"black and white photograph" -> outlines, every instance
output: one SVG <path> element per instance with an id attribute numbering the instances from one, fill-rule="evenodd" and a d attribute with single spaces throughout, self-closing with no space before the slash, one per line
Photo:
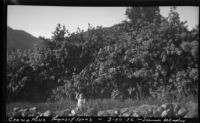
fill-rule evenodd
<path id="1" fill-rule="evenodd" d="M 198 118 L 198 111 L 199 51 L 199 6 L 193 6 L 119 6 L 105 7 L 101 6 L 97 7 L 85 6 L 45 6 L 23 5 L 7 5 L 7 17 L 6 72 L 6 117 L 55 117 L 86 116 L 101 117 L 105 116 L 118 117 L 132 117 L 136 118 L 140 117 L 161 118 Z"/>

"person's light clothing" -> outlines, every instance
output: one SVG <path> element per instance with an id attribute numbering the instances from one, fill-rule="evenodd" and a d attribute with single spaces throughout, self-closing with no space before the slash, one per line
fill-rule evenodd
<path id="1" fill-rule="evenodd" d="M 77 107 L 82 107 L 85 103 L 86 102 L 84 98 L 82 98 L 82 94 L 78 95 L 76 95 L 76 99 L 78 100 Z"/>
<path id="2" fill-rule="evenodd" d="M 79 98 L 78 100 L 77 107 L 82 107 L 85 103 L 85 99 Z"/>

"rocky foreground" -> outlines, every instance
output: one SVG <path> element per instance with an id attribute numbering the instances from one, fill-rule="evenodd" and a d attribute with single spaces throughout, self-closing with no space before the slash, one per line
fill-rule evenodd
<path id="1" fill-rule="evenodd" d="M 20 117 L 20 116 L 25 117 L 32 117 L 39 116 L 43 117 L 56 116 L 108 116 L 135 117 L 169 117 L 192 118 L 197 118 L 198 116 L 198 103 L 196 103 L 191 101 L 183 105 L 179 103 L 168 103 L 160 105 L 150 105 L 144 104 L 138 107 L 132 107 L 117 109 L 113 109 L 101 111 L 97 111 L 96 109 L 92 108 L 85 109 L 85 111 L 81 112 L 74 113 L 74 110 L 66 109 L 59 111 L 51 112 L 53 111 L 48 110 L 44 112 L 39 112 L 37 108 L 35 107 L 34 107 L 27 109 L 21 109 L 18 107 L 13 108 L 12 112 L 9 112 L 9 116 Z"/>

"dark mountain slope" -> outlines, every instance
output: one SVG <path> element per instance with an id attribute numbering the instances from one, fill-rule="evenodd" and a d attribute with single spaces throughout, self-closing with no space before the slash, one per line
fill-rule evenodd
<path id="1" fill-rule="evenodd" d="M 29 49 L 34 47 L 34 44 L 39 43 L 41 45 L 43 45 L 43 41 L 37 38 L 26 32 L 22 30 L 15 30 L 9 27 L 7 27 L 7 48 L 10 49 Z"/>

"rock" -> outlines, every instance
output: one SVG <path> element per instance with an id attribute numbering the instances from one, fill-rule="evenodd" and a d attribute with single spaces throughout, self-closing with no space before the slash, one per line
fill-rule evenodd
<path id="1" fill-rule="evenodd" d="M 20 114 L 20 116 L 25 117 L 29 116 L 28 115 L 28 109 L 21 109 L 18 111 Z"/>
<path id="2" fill-rule="evenodd" d="M 114 110 L 106 110 L 106 111 L 108 114 L 108 116 L 117 116 L 118 115 L 118 111 Z"/>
<path id="3" fill-rule="evenodd" d="M 153 114 L 153 109 L 156 107 L 153 105 L 149 105 L 143 104 L 145 105 L 139 106 L 139 107 L 135 109 L 135 112 L 141 116 L 150 116 L 148 115 Z"/>
<path id="4" fill-rule="evenodd" d="M 174 114 L 174 105 L 171 103 L 166 103 L 162 105 L 161 104 L 161 109 L 162 107 L 165 111 L 166 112 L 163 111 L 161 115 L 162 118 L 162 115 L 166 117 L 172 117 Z M 168 116 L 165 116 L 166 115 Z"/>
<path id="5" fill-rule="evenodd" d="M 154 109 L 153 114 L 154 117 L 161 117 L 161 115 L 164 110 L 164 108 L 162 107 L 158 107 Z"/>
<path id="6" fill-rule="evenodd" d="M 33 108 L 29 108 L 29 111 L 36 111 L 38 109 L 35 107 L 31 107 Z"/>
<path id="7" fill-rule="evenodd" d="M 17 107 L 14 107 L 13 110 L 15 112 L 16 112 L 21 108 Z"/>
<path id="8" fill-rule="evenodd" d="M 164 109 L 167 109 L 167 103 L 163 104 L 160 106 Z"/>
<path id="9" fill-rule="evenodd" d="M 59 116 L 68 116 L 71 112 L 71 110 L 70 109 L 66 109 L 64 110 L 63 110 L 59 112 L 55 113 Z"/>
<path id="10" fill-rule="evenodd" d="M 39 112 L 38 111 L 38 116 L 43 117 L 43 113 Z"/>
<path id="11" fill-rule="evenodd" d="M 90 108 L 88 109 L 87 110 L 87 115 L 90 116 L 97 116 L 98 111 L 96 111 L 98 110 L 94 108 Z"/>
<path id="12" fill-rule="evenodd" d="M 132 112 L 131 116 L 134 117 L 139 117 L 141 116 L 136 113 L 136 112 Z"/>
<path id="13" fill-rule="evenodd" d="M 187 109 L 183 107 L 181 107 L 178 112 L 176 116 L 179 117 L 184 117 L 186 115 L 187 111 Z"/>
<path id="14" fill-rule="evenodd" d="M 38 113 L 37 112 L 37 108 L 35 107 L 31 107 L 33 108 L 29 108 L 29 113 L 34 114 Z"/>
<path id="15" fill-rule="evenodd" d="M 108 112 L 104 111 L 99 111 L 97 115 L 98 116 L 109 116 Z"/>
<path id="16" fill-rule="evenodd" d="M 161 117 L 169 117 L 169 114 L 170 110 L 168 109 L 169 110 L 165 110 L 161 113 Z"/>
<path id="17" fill-rule="evenodd" d="M 124 117 L 129 117 L 133 114 L 130 112 L 126 112 L 121 115 Z"/>
<path id="18" fill-rule="evenodd" d="M 126 112 L 128 112 L 128 108 L 123 108 L 120 110 L 120 114 L 122 114 Z"/>
<path id="19" fill-rule="evenodd" d="M 19 112 L 28 112 L 28 109 L 20 109 Z"/>
<path id="20" fill-rule="evenodd" d="M 52 112 L 49 110 L 48 110 L 44 112 L 43 115 L 44 117 L 48 117 L 52 115 Z"/>
<path id="21" fill-rule="evenodd" d="M 99 111 L 97 114 L 97 116 L 101 116 L 105 113 L 103 111 Z"/>
<path id="22" fill-rule="evenodd" d="M 75 110 L 71 110 L 71 114 L 72 116 L 76 114 Z"/>
<path id="23" fill-rule="evenodd" d="M 179 103 L 172 103 L 173 107 L 173 115 L 176 116 L 176 115 L 178 112 L 178 111 L 181 107 Z"/>
<path id="24" fill-rule="evenodd" d="M 43 116 L 43 113 L 42 113 L 38 111 L 37 113 L 36 111 L 36 116 Z"/>
<path id="25" fill-rule="evenodd" d="M 114 110 L 114 114 L 119 115 L 120 113 L 120 111 L 118 110 Z"/>

